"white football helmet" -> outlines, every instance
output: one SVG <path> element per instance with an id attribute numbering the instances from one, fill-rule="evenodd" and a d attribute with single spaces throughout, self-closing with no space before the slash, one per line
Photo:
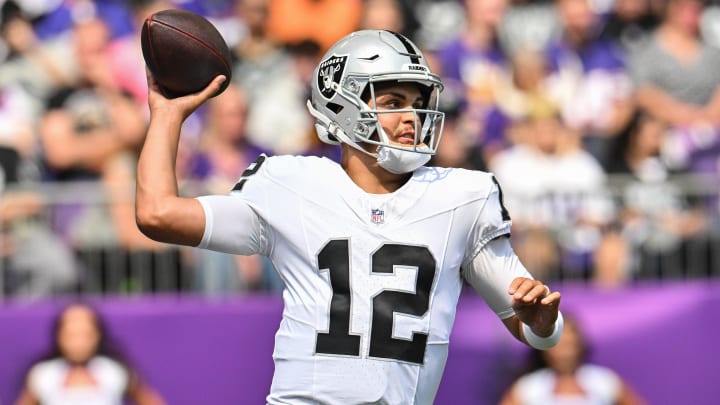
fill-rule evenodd
<path id="1" fill-rule="evenodd" d="M 439 94 L 443 87 L 440 77 L 432 72 L 420 49 L 404 36 L 390 31 L 378 30 L 363 30 L 352 33 L 340 40 L 328 50 L 316 68 L 311 86 L 311 99 L 307 104 L 309 111 L 315 118 L 318 135 L 323 142 L 336 145 L 344 142 L 359 150 L 377 157 L 377 153 L 371 153 L 362 148 L 359 143 L 377 144 L 379 153 L 384 147 L 425 154 L 429 156 L 435 154 L 441 138 L 445 114 L 438 110 Z M 378 110 L 375 105 L 375 83 L 387 81 L 417 82 L 425 99 L 424 109 Z M 378 113 L 412 112 L 416 114 L 414 146 L 392 144 L 378 121 Z M 372 101 L 371 106 L 363 99 Z"/>

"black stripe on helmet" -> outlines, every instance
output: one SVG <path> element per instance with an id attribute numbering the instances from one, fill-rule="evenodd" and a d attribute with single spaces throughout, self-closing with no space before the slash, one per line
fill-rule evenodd
<path id="1" fill-rule="evenodd" d="M 406 49 L 411 60 L 411 63 L 416 64 L 420 63 L 419 59 L 420 57 L 416 52 L 412 44 L 406 37 L 402 35 L 392 31 L 386 30 L 388 32 L 392 34 L 399 39 Z"/>

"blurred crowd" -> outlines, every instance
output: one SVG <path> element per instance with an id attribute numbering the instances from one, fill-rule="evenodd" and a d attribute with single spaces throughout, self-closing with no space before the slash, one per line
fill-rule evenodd
<path id="1" fill-rule="evenodd" d="M 184 125 L 176 170 L 184 194 L 227 193 L 258 153 L 319 155 L 338 160 L 340 149 L 320 143 L 314 133 L 314 123 L 305 106 L 315 65 L 330 45 L 353 29 L 384 28 L 405 34 L 421 46 L 446 85 L 441 101 L 446 120 L 442 144 L 432 164 L 495 172 L 513 220 L 514 247 L 532 274 L 547 281 L 583 280 L 611 287 L 647 277 L 712 277 L 719 237 L 720 107 L 720 1 L 682 0 L 65 0 L 0 1 L 0 281 L 4 294 L 44 295 L 98 286 L 113 291 L 171 288 L 218 294 L 282 288 L 268 261 L 260 257 L 240 257 L 162 245 L 145 238 L 136 228 L 133 213 L 134 169 L 148 117 L 145 68 L 140 47 L 140 28 L 147 15 L 166 8 L 182 8 L 205 16 L 217 26 L 231 49 L 234 67 L 231 87 L 197 111 Z"/>

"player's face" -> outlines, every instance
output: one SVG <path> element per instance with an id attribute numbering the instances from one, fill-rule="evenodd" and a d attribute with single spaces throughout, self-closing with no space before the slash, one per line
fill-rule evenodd
<path id="1" fill-rule="evenodd" d="M 408 109 L 422 109 L 424 104 L 422 95 L 416 84 L 410 83 L 397 83 L 395 84 L 375 87 L 375 107 L 370 103 L 370 108 L 375 108 L 380 111 L 386 111 Z M 378 121 L 389 138 L 391 143 L 403 146 L 412 147 L 415 142 L 415 132 L 421 128 L 420 115 L 411 111 L 394 113 L 384 113 L 378 114 Z"/>

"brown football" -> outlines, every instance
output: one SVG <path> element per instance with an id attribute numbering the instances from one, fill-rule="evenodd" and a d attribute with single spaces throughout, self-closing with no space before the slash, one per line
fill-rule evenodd
<path id="1" fill-rule="evenodd" d="M 166 97 L 173 98 L 197 92 L 204 88 L 219 74 L 225 75 L 227 79 L 215 96 L 223 92 L 230 82 L 232 70 L 230 51 L 223 37 L 212 23 L 202 16 L 188 11 L 176 9 L 169 9 L 157 12 L 147 17 L 143 25 L 141 35 L 141 47 L 146 64 Z"/>

